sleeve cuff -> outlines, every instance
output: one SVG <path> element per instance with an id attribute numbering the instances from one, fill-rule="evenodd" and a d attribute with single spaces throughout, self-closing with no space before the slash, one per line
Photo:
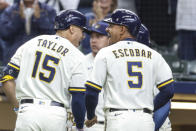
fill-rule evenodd
<path id="1" fill-rule="evenodd" d="M 15 64 L 14 64 L 10 62 L 9 61 L 8 65 L 17 70 L 20 70 L 20 67 Z"/>
<path id="2" fill-rule="evenodd" d="M 175 81 L 173 79 L 172 77 L 171 79 L 169 79 L 157 85 L 157 88 L 161 89 L 160 88 L 169 84 Z"/>
<path id="3" fill-rule="evenodd" d="M 76 92 L 80 92 L 85 93 L 86 92 L 86 88 L 82 87 L 69 87 L 69 89 L 68 89 L 70 93 Z"/>
<path id="4" fill-rule="evenodd" d="M 102 86 L 101 86 L 89 81 L 88 80 L 85 84 L 86 87 L 89 87 L 94 89 L 100 92 L 102 90 Z"/>
<path id="5" fill-rule="evenodd" d="M 1 79 L 0 77 L 0 82 L 3 82 L 1 83 L 8 81 L 9 80 L 13 80 L 14 78 L 14 77 L 10 75 L 7 75 L 3 76 Z"/>

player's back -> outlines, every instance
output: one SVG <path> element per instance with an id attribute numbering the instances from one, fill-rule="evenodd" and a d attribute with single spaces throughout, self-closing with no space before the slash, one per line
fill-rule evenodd
<path id="1" fill-rule="evenodd" d="M 162 62 L 162 56 L 158 53 L 150 48 L 144 45 L 134 41 L 120 41 L 120 42 L 105 48 L 98 53 L 105 54 L 104 58 L 106 62 L 107 70 L 107 79 L 105 83 L 105 89 L 104 87 L 105 97 L 105 108 L 117 108 L 132 109 L 136 109 L 147 108 L 153 110 L 153 88 L 158 82 L 156 71 L 160 59 Z"/>
<path id="2" fill-rule="evenodd" d="M 80 65 L 84 58 L 83 54 L 76 48 L 67 40 L 63 38 L 56 35 L 43 35 L 35 38 L 31 40 L 26 43 L 21 47 L 19 52 L 22 52 L 20 57 L 22 57 L 20 64 L 20 70 L 19 75 L 17 81 L 17 85 L 16 89 L 17 93 L 17 97 L 18 99 L 26 97 L 34 98 L 47 99 L 52 100 L 63 103 L 68 107 L 69 105 L 69 98 L 70 96 L 68 90 L 68 86 L 69 88 L 73 82 L 77 83 L 77 81 L 71 81 L 72 76 Z M 86 77 L 84 75 L 84 83 Z M 79 73 L 81 72 L 76 72 Z"/>

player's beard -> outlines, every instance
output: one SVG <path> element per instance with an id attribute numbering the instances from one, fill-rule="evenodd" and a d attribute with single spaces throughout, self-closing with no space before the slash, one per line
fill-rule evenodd
<path id="1" fill-rule="evenodd" d="M 107 41 L 109 41 L 109 45 L 116 44 L 114 43 L 118 42 L 120 37 L 119 34 L 114 33 L 112 32 L 108 32 L 108 36 L 109 40 Z"/>
<path id="2" fill-rule="evenodd" d="M 117 43 L 119 41 L 118 37 L 114 36 L 110 36 L 109 39 L 109 45 L 111 45 Z"/>
<path id="3" fill-rule="evenodd" d="M 108 31 L 108 39 L 109 45 L 110 45 L 114 44 L 111 39 L 111 35 Z"/>
<path id="4" fill-rule="evenodd" d="M 109 39 L 109 45 L 112 45 L 113 44 L 111 40 L 111 36 Z"/>

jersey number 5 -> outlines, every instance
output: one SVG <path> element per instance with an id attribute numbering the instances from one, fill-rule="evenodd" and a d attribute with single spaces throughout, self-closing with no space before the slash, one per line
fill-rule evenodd
<path id="1" fill-rule="evenodd" d="M 59 63 L 59 59 L 54 57 L 47 54 L 46 54 L 42 63 L 42 69 L 45 70 L 49 72 L 49 76 L 47 78 L 44 73 L 40 72 L 39 73 L 39 79 L 42 81 L 49 83 L 53 80 L 56 72 L 56 68 L 54 67 L 49 66 L 48 63 L 49 61 L 53 62 L 53 64 L 57 65 Z M 38 51 L 36 53 L 36 59 L 34 65 L 33 71 L 32 73 L 32 77 L 35 78 L 36 76 L 38 67 L 42 56 L 42 52 Z"/>
<path id="2" fill-rule="evenodd" d="M 135 66 L 139 68 L 142 68 L 142 62 L 127 62 L 128 76 L 131 77 L 137 77 L 138 81 L 138 83 L 132 83 L 134 82 L 130 80 L 129 82 L 128 80 L 128 86 L 131 88 L 141 88 L 142 86 L 143 81 L 143 77 L 142 72 L 137 72 L 133 71 L 133 66 Z"/>

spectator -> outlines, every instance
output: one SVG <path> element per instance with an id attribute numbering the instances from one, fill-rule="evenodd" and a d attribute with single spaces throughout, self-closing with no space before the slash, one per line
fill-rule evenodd
<path id="1" fill-rule="evenodd" d="M 45 3 L 49 5 L 50 6 L 54 7 L 54 9 L 55 9 L 57 13 L 62 10 L 71 9 L 77 9 L 78 7 L 78 3 L 79 5 L 80 0 L 40 0 L 40 1 Z"/>
<path id="2" fill-rule="evenodd" d="M 94 0 L 93 3 L 93 9 L 92 7 L 93 12 L 90 12 L 85 14 L 87 18 L 87 25 L 90 26 L 91 26 L 101 20 L 105 18 L 117 8 L 117 0 Z M 90 42 L 90 37 L 87 33 L 85 36 L 86 36 L 84 40 L 83 40 L 81 45 L 82 51 L 85 54 L 89 53 L 90 51 L 91 53 Z"/>
<path id="3" fill-rule="evenodd" d="M 6 47 L 5 41 L 1 38 L 0 39 L 0 61 L 3 61 L 4 51 Z M 0 16 L 1 14 L 9 5 L 5 0 L 0 0 Z M 1 20 L 1 15 L 0 18 Z M 0 64 L 1 66 L 1 62 Z"/>
<path id="4" fill-rule="evenodd" d="M 3 41 L 0 37 L 0 67 L 2 63 L 1 63 L 3 60 L 4 52 L 6 43 L 5 45 L 5 41 Z"/>
<path id="5" fill-rule="evenodd" d="M 6 40 L 9 40 L 10 45 L 7 46 L 9 46 L 7 50 L 6 59 L 3 64 L 7 64 L 7 63 L 11 57 L 15 52 L 17 48 L 28 40 L 36 36 L 43 34 L 53 34 L 54 32 L 54 28 L 53 30 L 54 25 L 54 21 L 56 14 L 55 10 L 52 8 L 43 3 L 38 2 L 38 0 L 25 0 L 18 2 L 16 1 L 13 5 L 9 7 L 2 13 L 0 21 L 0 28 L 1 26 L 0 37 L 1 37 Z"/>
<path id="6" fill-rule="evenodd" d="M 176 29 L 178 31 L 179 37 L 179 57 L 184 60 L 189 60 L 187 61 L 195 60 L 196 58 L 196 51 L 195 53 L 196 47 L 196 22 L 195 24 L 196 18 L 196 1 L 194 0 L 188 0 L 186 1 L 182 0 L 178 0 L 177 6 Z"/>
<path id="7" fill-rule="evenodd" d="M 179 41 L 178 55 L 180 59 L 184 60 L 189 61 L 190 65 L 194 64 L 196 59 L 196 22 L 196 1 L 194 0 L 178 0 L 177 6 L 176 23 L 176 30 L 178 31 Z M 194 67 L 191 67 L 189 71 L 191 72 L 192 69 L 194 69 Z M 195 69 L 194 72 L 196 73 Z"/>
<path id="8" fill-rule="evenodd" d="M 0 15 L 2 13 L 4 9 L 8 7 L 10 5 L 4 0 L 0 0 Z"/>

